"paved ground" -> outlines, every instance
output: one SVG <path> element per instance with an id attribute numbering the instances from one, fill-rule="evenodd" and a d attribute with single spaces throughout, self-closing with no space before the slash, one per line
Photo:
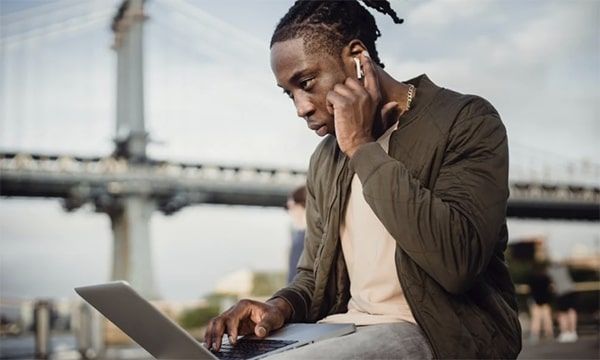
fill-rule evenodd
<path id="1" fill-rule="evenodd" d="M 600 337 L 598 333 L 582 334 L 577 342 L 573 343 L 560 343 L 554 340 L 543 340 L 534 345 L 530 344 L 525 340 L 523 344 L 523 350 L 517 359 L 538 359 L 542 360 L 551 359 L 600 359 Z"/>

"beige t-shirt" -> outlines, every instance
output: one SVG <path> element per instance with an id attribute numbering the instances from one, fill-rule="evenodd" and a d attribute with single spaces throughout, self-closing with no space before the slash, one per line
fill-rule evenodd
<path id="1" fill-rule="evenodd" d="M 350 297 L 347 313 L 331 315 L 320 321 L 334 323 L 354 323 L 358 325 L 365 325 L 405 321 L 416 322 L 409 307 L 399 283 L 395 262 L 395 241 L 369 206 L 365 200 L 362 191 L 362 185 L 356 173 L 352 179 L 351 192 L 344 219 L 340 227 L 342 247 L 350 278 Z M 390 135 L 397 127 L 397 122 L 376 141 L 388 152 Z"/>

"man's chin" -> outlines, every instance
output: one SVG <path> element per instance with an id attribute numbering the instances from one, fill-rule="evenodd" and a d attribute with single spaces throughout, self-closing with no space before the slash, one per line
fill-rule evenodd
<path id="1" fill-rule="evenodd" d="M 319 137 L 323 137 L 330 133 L 328 127 L 325 125 L 324 125 L 319 128 L 315 130 L 315 132 Z"/>

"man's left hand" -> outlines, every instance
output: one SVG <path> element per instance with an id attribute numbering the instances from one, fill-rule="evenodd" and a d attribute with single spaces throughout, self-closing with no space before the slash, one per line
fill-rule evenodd
<path id="1" fill-rule="evenodd" d="M 374 141 L 373 136 L 373 130 L 374 122 L 381 122 L 381 118 L 397 106 L 396 102 L 387 103 L 380 109 L 381 94 L 375 65 L 365 50 L 360 54 L 360 61 L 362 65 L 364 74 L 364 82 L 354 78 L 347 78 L 343 84 L 336 84 L 332 90 L 327 94 L 328 107 L 334 116 L 336 137 L 340 149 L 350 158 L 360 146 L 366 143 Z"/>

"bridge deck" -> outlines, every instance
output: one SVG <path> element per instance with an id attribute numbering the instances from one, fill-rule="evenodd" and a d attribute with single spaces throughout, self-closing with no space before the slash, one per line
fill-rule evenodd
<path id="1" fill-rule="evenodd" d="M 159 209 L 167 214 L 172 213 L 188 205 L 205 203 L 212 204 L 282 207 L 292 189 L 305 181 L 306 171 L 290 169 L 221 166 L 154 161 L 133 164 L 122 158 L 108 157 L 87 158 L 28 154 L 0 153 L 0 196 L 11 197 L 43 197 L 64 199 L 65 208 L 72 210 L 88 202 L 94 203 L 100 210 L 112 199 L 132 195 L 141 195 L 155 199 Z M 600 186 L 589 185 L 512 181 L 510 185 L 511 195 L 508 201 L 507 216 L 525 218 L 600 220 Z"/>

